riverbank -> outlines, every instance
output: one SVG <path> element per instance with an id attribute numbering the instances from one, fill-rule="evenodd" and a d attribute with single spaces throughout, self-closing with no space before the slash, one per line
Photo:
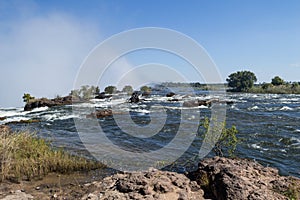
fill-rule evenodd
<path id="1" fill-rule="evenodd" d="M 300 179 L 278 175 L 278 170 L 268 167 L 264 167 L 256 162 L 249 160 L 237 158 L 233 159 L 218 157 L 208 158 L 201 161 L 196 171 L 184 174 L 174 172 L 151 169 L 145 172 L 119 173 L 112 175 L 99 174 L 99 171 L 77 172 L 68 175 L 52 174 L 47 175 L 44 179 L 35 181 L 23 181 L 18 184 L 9 182 L 1 183 L 0 192 L 0 198 L 5 200 L 20 199 L 26 200 L 33 199 L 83 199 L 81 200 L 93 199 L 192 199 L 198 200 L 205 199 L 215 199 L 219 200 L 228 199 L 299 199 L 300 187 Z"/>

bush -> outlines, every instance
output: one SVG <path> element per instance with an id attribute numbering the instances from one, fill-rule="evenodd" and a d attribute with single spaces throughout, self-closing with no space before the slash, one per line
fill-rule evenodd
<path id="1" fill-rule="evenodd" d="M 226 128 L 226 123 L 224 122 L 218 122 L 215 119 L 212 123 L 214 124 L 213 127 L 209 127 L 210 125 L 210 121 L 206 116 L 201 124 L 201 125 L 204 129 L 204 135 L 202 136 L 206 137 L 206 142 L 208 142 L 214 145 L 213 150 L 217 156 L 222 156 L 224 155 L 223 151 L 226 150 L 228 155 L 231 157 L 233 156 L 236 149 L 236 147 L 238 143 L 237 135 L 238 131 L 234 125 L 230 128 Z M 221 128 L 221 133 L 218 139 L 214 137 L 219 134 L 213 134 L 217 131 L 218 133 Z M 207 135 L 209 131 L 212 131 L 212 138 L 207 138 Z M 212 128 L 212 130 L 209 130 L 209 128 Z"/>
<path id="2" fill-rule="evenodd" d="M 122 92 L 124 92 L 128 94 L 129 95 L 131 95 L 133 93 L 133 89 L 132 86 L 126 85 L 128 86 L 124 86 L 124 89 L 123 87 Z"/>
<path id="3" fill-rule="evenodd" d="M 107 86 L 104 91 L 106 92 L 104 93 L 111 94 L 112 94 L 116 92 L 117 90 L 118 89 L 114 86 Z"/>
<path id="4" fill-rule="evenodd" d="M 234 89 L 233 90 L 233 91 L 238 92 L 246 92 L 251 88 L 252 88 L 257 79 L 254 73 L 249 71 L 238 71 L 238 72 L 230 74 L 228 78 L 225 80 L 228 82 L 228 86 Z"/>

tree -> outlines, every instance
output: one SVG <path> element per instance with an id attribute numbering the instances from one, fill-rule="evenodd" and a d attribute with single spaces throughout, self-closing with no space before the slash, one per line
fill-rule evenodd
<path id="1" fill-rule="evenodd" d="M 272 85 L 276 86 L 283 85 L 285 82 L 283 79 L 278 76 L 275 76 L 271 81 Z"/>
<path id="2" fill-rule="evenodd" d="M 140 88 L 140 92 L 141 91 L 145 93 L 150 93 L 151 92 L 151 88 L 148 86 L 143 86 Z"/>
<path id="3" fill-rule="evenodd" d="M 30 100 L 34 99 L 34 97 L 33 97 L 29 94 L 28 93 L 24 93 L 23 97 L 22 97 L 24 102 L 28 103 Z"/>
<path id="4" fill-rule="evenodd" d="M 249 71 L 239 71 L 229 75 L 229 77 L 225 80 L 228 82 L 228 86 L 233 88 L 233 91 L 240 92 L 245 92 L 252 88 L 257 79 L 254 73 Z"/>
<path id="5" fill-rule="evenodd" d="M 100 92 L 100 89 L 98 85 L 95 89 L 95 93 L 97 96 Z"/>
<path id="6" fill-rule="evenodd" d="M 104 93 L 111 94 L 112 94 L 116 92 L 117 90 L 118 89 L 114 86 L 107 86 L 104 91 L 106 92 Z"/>
<path id="7" fill-rule="evenodd" d="M 128 85 L 124 86 L 124 88 L 122 90 L 122 92 L 126 92 L 129 96 L 130 95 L 133 93 L 133 89 L 132 86 Z"/>

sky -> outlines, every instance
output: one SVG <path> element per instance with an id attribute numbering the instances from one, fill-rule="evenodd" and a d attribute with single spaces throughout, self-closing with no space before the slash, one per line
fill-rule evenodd
<path id="1" fill-rule="evenodd" d="M 0 68 L 1 72 L 0 85 L 0 107 L 8 107 L 23 106 L 22 97 L 24 93 L 29 93 L 36 97 L 45 97 L 52 98 L 58 95 L 67 95 L 72 88 L 82 65 L 97 45 L 116 34 L 132 29 L 147 27 L 157 27 L 171 29 L 182 33 L 196 41 L 204 48 L 216 65 L 224 82 L 230 73 L 242 70 L 249 70 L 255 73 L 259 82 L 269 82 L 274 76 L 278 75 L 287 81 L 300 81 L 300 1 L 296 0 L 283 1 L 279 0 L 266 1 L 254 0 L 246 0 L 242 1 L 234 0 L 220 1 L 190 0 L 186 1 L 166 0 L 162 1 L 156 0 L 149 1 L 145 0 L 103 0 L 76 1 L 70 0 L 0 0 Z M 193 79 L 193 72 L 186 70 L 185 63 L 166 54 L 148 51 L 138 52 L 134 56 L 128 55 L 116 62 L 119 66 L 126 66 L 139 65 L 155 62 L 163 63 L 160 67 L 166 64 L 173 65 L 191 76 L 190 81 L 203 81 Z M 103 84 L 112 84 L 108 75 Z M 119 73 L 126 73 L 125 67 Z"/>

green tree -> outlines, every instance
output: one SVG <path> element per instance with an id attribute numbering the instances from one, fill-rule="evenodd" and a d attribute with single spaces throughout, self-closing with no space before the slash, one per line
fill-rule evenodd
<path id="1" fill-rule="evenodd" d="M 239 71 L 229 75 L 229 77 L 225 80 L 228 82 L 228 86 L 234 89 L 233 90 L 233 91 L 240 92 L 245 92 L 252 88 L 257 79 L 254 73 L 249 71 Z"/>
<path id="2" fill-rule="evenodd" d="M 21 98 L 23 98 L 23 102 L 29 103 L 28 102 L 33 99 L 35 98 L 33 97 L 28 93 L 24 93 L 23 97 Z"/>
<path id="3" fill-rule="evenodd" d="M 152 92 L 151 91 L 151 87 L 147 86 L 142 86 L 140 89 L 140 91 L 148 93 Z"/>
<path id="4" fill-rule="evenodd" d="M 275 76 L 271 81 L 272 85 L 276 86 L 283 85 L 285 82 L 283 79 L 278 76 Z"/>
<path id="5" fill-rule="evenodd" d="M 122 90 L 122 92 L 126 92 L 129 96 L 130 95 L 133 93 L 133 89 L 132 86 L 128 85 L 124 86 L 124 88 Z"/>
<path id="6" fill-rule="evenodd" d="M 100 89 L 98 85 L 95 89 L 95 93 L 97 96 L 100 92 Z"/>
<path id="7" fill-rule="evenodd" d="M 114 86 L 107 86 L 104 91 L 106 92 L 104 93 L 111 94 L 112 94 L 116 92 L 117 90 L 118 89 Z"/>

